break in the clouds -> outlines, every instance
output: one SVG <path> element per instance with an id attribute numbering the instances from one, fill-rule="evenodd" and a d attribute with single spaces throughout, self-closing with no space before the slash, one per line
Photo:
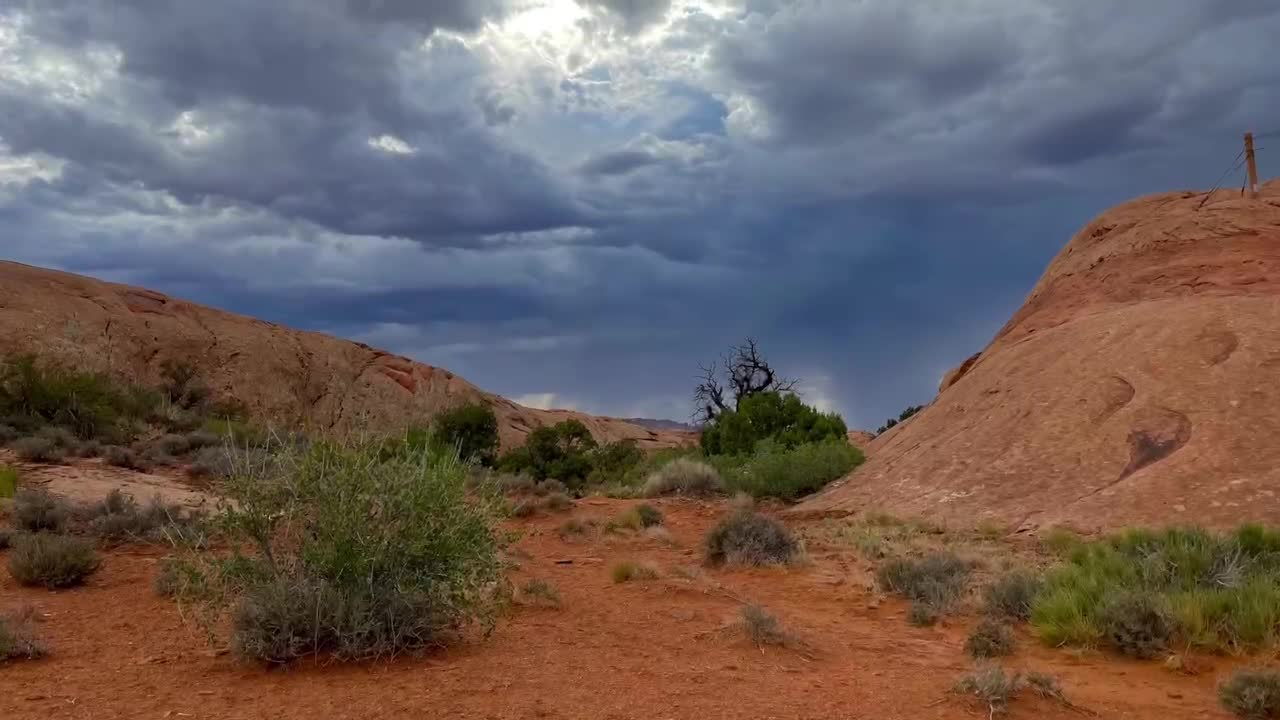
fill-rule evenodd
<path id="1" fill-rule="evenodd" d="M 1280 77 L 1269 40 L 1280 35 L 1280 7 L 1272 0 L 1110 0 L 1088 4 L 1063 0 L 479 0 L 225 0 L 0 0 L 0 255 L 152 287 L 246 313 L 372 342 L 450 368 L 486 388 L 539 405 L 566 405 L 614 415 L 686 418 L 696 366 L 744 335 L 754 335 L 785 372 L 803 377 L 806 397 L 864 427 L 930 398 L 941 374 L 990 339 L 1072 231 L 1102 208 L 1135 194 L 1210 185 L 1236 154 L 1240 133 L 1280 115 Z"/>

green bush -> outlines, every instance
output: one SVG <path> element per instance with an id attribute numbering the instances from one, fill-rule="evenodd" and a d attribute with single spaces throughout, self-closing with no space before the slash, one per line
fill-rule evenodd
<path id="1" fill-rule="evenodd" d="M 433 419 L 432 427 L 438 441 L 456 449 L 463 459 L 487 466 L 493 465 L 496 460 L 499 445 L 498 422 L 492 407 L 483 403 L 471 403 L 442 412 Z"/>
<path id="2" fill-rule="evenodd" d="M 592 469 L 587 481 L 588 485 L 602 485 L 613 482 L 622 482 L 630 472 L 644 462 L 645 456 L 634 440 L 622 440 L 601 445 L 591 451 L 589 459 Z"/>
<path id="3" fill-rule="evenodd" d="M 42 586 L 52 589 L 66 588 L 82 584 L 84 580 L 98 569 L 100 562 L 90 542 L 76 537 L 40 533 L 32 535 L 22 535 L 13 540 L 8 556 L 9 573 L 23 586 Z"/>
<path id="4" fill-rule="evenodd" d="M 966 641 L 965 649 L 968 654 L 976 659 L 987 659 L 1011 654 L 1014 648 L 1015 640 L 1012 630 L 1004 623 L 987 617 L 978 623 Z"/>
<path id="5" fill-rule="evenodd" d="M 881 566 L 877 571 L 877 580 L 882 589 L 899 595 L 911 601 L 912 605 L 910 620 L 913 624 L 924 625 L 930 624 L 951 609 L 963 595 L 971 570 L 970 564 L 948 552 L 936 552 L 920 560 L 906 559 L 893 560 Z"/>
<path id="6" fill-rule="evenodd" d="M 836 439 L 847 442 L 847 427 L 838 414 L 823 413 L 805 404 L 793 393 L 771 391 L 752 394 L 741 398 L 736 409 L 722 411 L 702 430 L 701 445 L 707 455 L 750 455 L 761 441 L 770 440 L 788 449 L 802 445 Z"/>
<path id="7" fill-rule="evenodd" d="M 0 416 L 21 417 L 36 425 L 49 424 L 66 427 L 82 438 L 115 437 L 124 432 L 128 420 L 145 416 L 156 399 L 151 394 L 135 389 L 120 389 L 103 374 L 74 371 L 53 363 L 38 363 L 33 355 L 12 356 L 0 364 Z"/>
<path id="8" fill-rule="evenodd" d="M 1280 718 L 1280 673 L 1269 669 L 1239 669 L 1234 672 L 1229 679 L 1219 686 L 1218 693 L 1221 705 L 1238 717 L 1250 720 L 1259 720 L 1269 718 Z"/>
<path id="9" fill-rule="evenodd" d="M 493 507 L 483 498 L 469 497 L 466 488 L 467 466 L 453 453 L 427 449 L 386 455 L 381 445 L 342 445 L 320 442 L 302 450 L 284 448 L 270 464 L 239 466 L 223 487 L 230 501 L 216 520 L 229 542 L 254 548 L 250 557 L 229 560 L 198 553 L 188 559 L 199 572 L 182 584 L 199 590 L 195 594 L 215 627 L 222 612 L 231 611 L 233 646 L 240 656 L 278 663 L 317 653 L 348 659 L 389 656 L 442 644 L 470 622 L 492 623 L 500 599 L 495 592 L 501 569 Z"/>
<path id="10" fill-rule="evenodd" d="M 1093 645 L 1103 642 L 1132 648 L 1138 655 L 1157 651 L 1148 644 L 1161 642 L 1219 651 L 1245 651 L 1274 645 L 1280 622 L 1280 534 L 1257 526 L 1245 526 L 1233 533 L 1214 534 L 1198 528 L 1174 528 L 1162 531 L 1133 530 L 1093 542 L 1078 541 L 1063 563 L 1046 573 L 1044 586 L 1033 603 L 1031 621 L 1041 639 L 1052 645 Z M 1136 612 L 1133 597 L 1141 598 L 1146 611 Z"/>
<path id="11" fill-rule="evenodd" d="M 752 566 L 785 565 L 799 561 L 803 555 L 802 545 L 784 525 L 776 520 L 751 511 L 735 511 L 718 524 L 707 534 L 705 545 L 707 564 L 713 566 L 733 565 Z"/>
<path id="12" fill-rule="evenodd" d="M 676 458 L 655 471 L 644 481 L 643 494 L 648 497 L 675 494 L 691 496 L 709 496 L 723 490 L 724 486 L 719 474 L 714 468 L 706 463 L 684 458 Z"/>
<path id="13" fill-rule="evenodd" d="M 592 470 L 592 453 L 597 445 L 586 426 L 576 419 L 570 419 L 553 425 L 536 428 L 527 436 L 525 445 L 509 452 L 498 461 L 498 468 L 505 472 L 517 474 L 528 474 L 538 481 L 554 478 L 575 489 L 583 485 Z"/>
<path id="14" fill-rule="evenodd" d="M 13 498 L 17 491 L 18 473 L 16 469 L 6 465 L 0 465 L 0 498 Z"/>
<path id="15" fill-rule="evenodd" d="M 24 488 L 17 491 L 14 497 L 13 510 L 13 517 L 19 528 L 33 533 L 45 531 L 58 532 L 62 530 L 69 518 L 69 510 L 64 502 L 42 488 Z"/>
<path id="16" fill-rule="evenodd" d="M 1041 586 L 1040 578 L 1026 570 L 1015 570 L 1001 576 L 984 590 L 984 610 L 991 616 L 1024 621 L 1030 619 L 1033 604 Z"/>
<path id="17" fill-rule="evenodd" d="M 723 473 L 729 490 L 747 493 L 755 497 L 774 497 L 785 500 L 793 500 L 821 489 L 830 482 L 844 476 L 863 462 L 864 456 L 860 450 L 852 446 L 843 438 L 802 445 L 789 449 L 771 441 L 761 442 L 755 453 L 739 466 Z"/>

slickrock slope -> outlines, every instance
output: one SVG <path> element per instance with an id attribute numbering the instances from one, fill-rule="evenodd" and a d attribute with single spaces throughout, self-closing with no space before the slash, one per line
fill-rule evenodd
<path id="1" fill-rule="evenodd" d="M 959 523 L 993 520 L 1023 531 L 1062 523 L 1087 531 L 1136 524 L 1197 523 L 1220 526 L 1251 520 L 1280 522 L 1280 261 L 1280 182 L 1271 182 L 1257 202 L 1241 198 L 1238 192 L 1174 193 L 1142 198 L 1112 209 L 1082 229 L 1054 259 L 1023 305 L 986 349 L 946 375 L 936 401 L 918 415 L 875 441 L 869 461 L 850 476 L 794 509 L 799 514 L 842 514 L 874 509 Z"/>
<path id="2" fill-rule="evenodd" d="M 491 403 L 498 416 L 503 447 L 518 445 L 532 428 L 570 418 L 580 419 L 600 442 L 634 438 L 644 448 L 666 447 L 689 441 L 685 433 L 653 430 L 615 419 L 591 416 L 571 411 L 531 409 L 485 392 L 451 372 L 356 343 L 315 332 L 306 332 L 180 300 L 149 290 L 11 262 L 0 262 L 0 351 L 37 354 L 145 384 L 158 384 L 164 362 L 171 359 L 190 363 L 218 397 L 240 400 L 259 419 L 323 431 L 392 431 L 458 404 L 479 399 Z"/>

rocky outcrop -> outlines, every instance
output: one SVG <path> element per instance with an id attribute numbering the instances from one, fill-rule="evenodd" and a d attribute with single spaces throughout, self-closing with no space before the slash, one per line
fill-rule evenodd
<path id="1" fill-rule="evenodd" d="M 491 403 L 499 419 L 503 447 L 518 445 L 532 428 L 570 418 L 580 419 L 600 442 L 629 439 L 648 449 L 690 442 L 689 434 L 648 428 L 624 421 L 569 411 L 531 409 L 479 389 L 454 373 L 358 343 L 315 332 L 306 332 L 203 306 L 148 290 L 10 262 L 0 262 L 0 348 L 7 353 L 32 353 L 143 384 L 159 384 L 165 361 L 180 361 L 192 366 L 217 397 L 239 401 L 259 420 L 323 432 L 392 431 L 428 419 L 443 409 L 475 400 Z"/>
<path id="2" fill-rule="evenodd" d="M 1104 214 L 1077 233 L 1052 262 L 1023 305 L 985 349 L 948 374 L 935 401 L 911 420 L 876 439 L 867 464 L 794 510 L 806 514 L 840 514 L 872 509 L 962 523 L 995 521 L 1023 531 L 1062 523 L 1091 530 L 1138 524 L 1197 523 L 1222 526 L 1250 520 L 1280 522 L 1280 326 L 1280 181 L 1265 185 L 1261 200 L 1251 201 L 1234 192 L 1165 194 L 1132 201 Z"/>

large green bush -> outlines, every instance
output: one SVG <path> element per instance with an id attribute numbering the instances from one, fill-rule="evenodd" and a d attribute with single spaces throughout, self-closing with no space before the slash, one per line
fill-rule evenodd
<path id="1" fill-rule="evenodd" d="M 156 400 L 156 395 L 136 389 L 120 387 L 102 374 L 75 371 L 53 363 L 38 362 L 34 356 L 20 355 L 7 358 L 0 365 L 0 416 L 25 420 L 28 426 L 50 424 L 69 428 L 82 438 L 115 437 L 127 432 L 127 421 L 145 416 Z"/>
<path id="2" fill-rule="evenodd" d="M 1042 639 L 1052 645 L 1094 645 L 1106 642 L 1125 652 L 1141 655 L 1156 654 L 1161 646 L 1174 645 L 1229 651 L 1254 649 L 1274 645 L 1280 625 L 1280 533 L 1257 526 L 1245 526 L 1233 533 L 1214 534 L 1198 528 L 1174 528 L 1160 532 L 1133 530 L 1098 541 L 1078 543 L 1064 563 L 1048 572 L 1031 606 L 1031 622 Z"/>
<path id="3" fill-rule="evenodd" d="M 863 462 L 864 456 L 859 449 L 850 445 L 842 434 L 840 438 L 788 448 L 771 440 L 760 442 L 755 453 L 738 463 L 720 462 L 725 483 L 730 491 L 744 492 L 756 497 L 774 497 L 786 500 L 793 500 L 821 489 L 828 483 L 847 474 Z"/>
<path id="4" fill-rule="evenodd" d="M 489 466 L 496 461 L 499 443 L 498 422 L 492 407 L 483 403 L 470 403 L 446 411 L 433 418 L 432 428 L 438 441 L 456 449 L 462 459 Z"/>
<path id="5" fill-rule="evenodd" d="M 704 452 L 710 455 L 744 455 L 752 453 L 762 440 L 771 440 L 788 449 L 809 443 L 816 443 L 835 438 L 846 439 L 847 429 L 843 420 L 836 413 L 824 413 L 804 404 L 796 394 L 772 391 L 753 394 L 742 397 L 736 409 L 720 412 L 702 431 L 701 442 Z"/>
<path id="6" fill-rule="evenodd" d="M 538 427 L 528 435 L 525 445 L 506 454 L 499 462 L 499 468 L 504 471 L 518 474 L 527 473 L 539 481 L 551 478 L 559 480 L 572 488 L 580 487 L 592 472 L 592 453 L 598 445 L 589 431 L 579 420 L 571 419 L 549 426 Z"/>
<path id="7" fill-rule="evenodd" d="M 234 647 L 243 656 L 282 664 L 303 655 L 323 654 L 345 659 L 378 657 L 440 645 L 469 622 L 492 623 L 498 597 L 494 591 L 501 577 L 494 509 L 484 498 L 469 497 L 465 489 L 467 467 L 454 453 L 425 448 L 387 453 L 382 446 L 357 446 L 317 443 L 306 449 L 284 448 L 271 463 L 233 463 L 235 470 L 224 486 L 230 500 L 216 520 L 230 542 L 252 548 L 252 552 L 223 559 L 200 553 L 190 555 L 184 567 L 169 574 L 165 591 L 202 607 L 204 620 L 216 628 L 230 612 Z"/>

